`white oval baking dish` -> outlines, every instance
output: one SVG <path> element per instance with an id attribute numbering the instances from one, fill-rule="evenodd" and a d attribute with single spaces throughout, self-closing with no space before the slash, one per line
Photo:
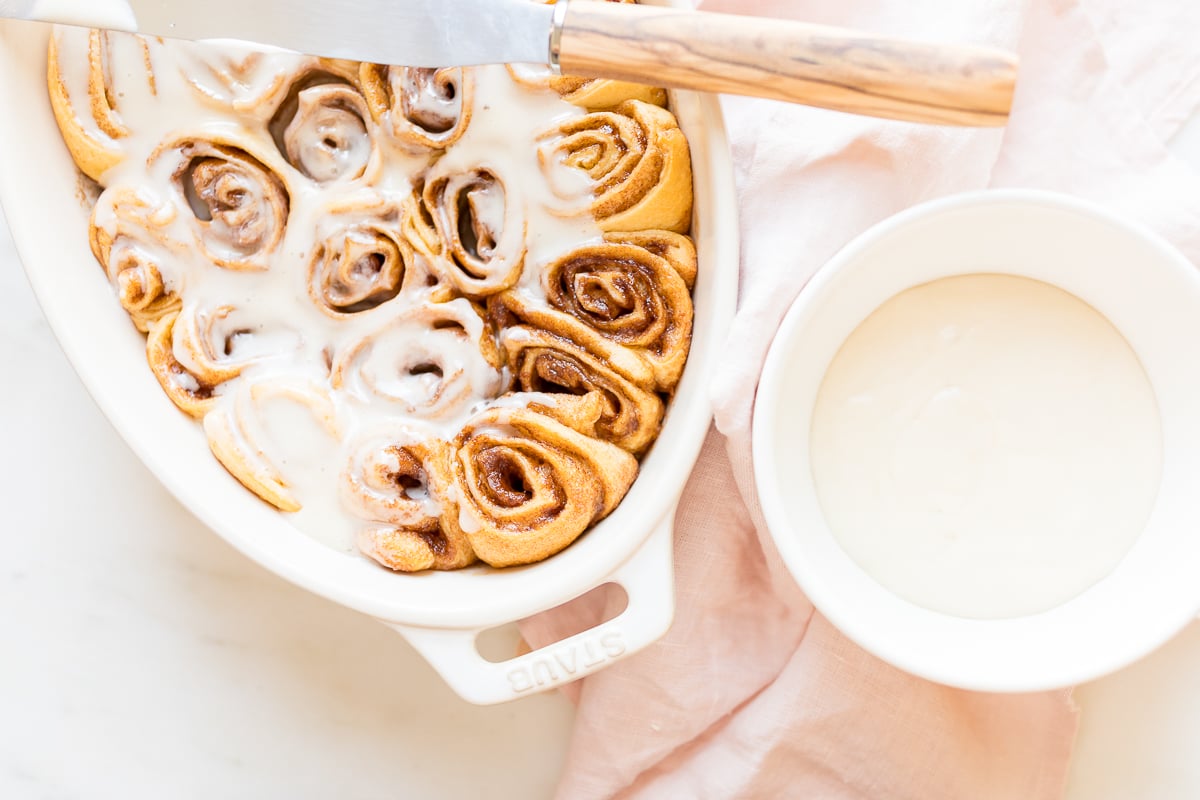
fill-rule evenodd
<path id="1" fill-rule="evenodd" d="M 645 647 L 666 632 L 673 616 L 672 527 L 677 501 L 708 429 L 711 413 L 704 379 L 721 351 L 734 310 L 738 256 L 736 209 L 731 163 L 717 98 L 679 92 L 672 104 L 690 141 L 695 171 L 695 232 L 701 267 L 695 293 L 696 321 L 691 357 L 657 444 L 643 462 L 639 478 L 618 510 L 569 548 L 541 564 L 499 571 L 479 566 L 455 573 L 393 575 L 364 558 L 336 553 L 306 536 L 241 486 L 211 456 L 199 426 L 176 410 L 162 393 L 145 362 L 143 338 L 128 322 L 87 244 L 87 214 L 77 174 L 55 125 L 45 88 L 45 58 L 48 29 L 31 23 L 0 22 L 0 196 L 24 267 L 50 325 L 88 390 L 130 447 L 181 502 L 233 546 L 268 569 L 313 592 L 374 617 L 398 630 L 426 657 L 461 696 L 475 703 L 498 703 L 575 680 Z M 475 646 L 479 632 L 550 609 L 608 582 L 622 585 L 629 597 L 627 609 L 614 619 L 546 649 L 498 664 L 482 659 Z"/>

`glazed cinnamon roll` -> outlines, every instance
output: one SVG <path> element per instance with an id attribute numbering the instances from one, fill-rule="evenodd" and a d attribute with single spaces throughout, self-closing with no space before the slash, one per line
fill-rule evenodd
<path id="1" fill-rule="evenodd" d="M 267 113 L 267 109 L 280 101 L 290 76 L 296 72 L 312 66 L 316 59 L 292 54 L 259 52 L 239 45 L 228 48 L 217 48 L 205 43 L 182 42 L 171 44 L 180 66 L 180 75 L 202 101 L 221 111 L 228 110 L 243 114 L 261 115 Z"/>
<path id="2" fill-rule="evenodd" d="M 597 392 L 602 399 L 600 416 L 596 424 L 596 435 L 637 456 L 641 455 L 655 439 L 661 427 L 664 409 L 662 400 L 644 383 L 640 384 L 621 373 L 612 365 L 575 342 L 545 330 L 524 325 L 519 325 L 501 331 L 501 346 L 516 389 L 525 392 L 553 394 L 558 393 L 581 395 Z"/>
<path id="3" fill-rule="evenodd" d="M 104 264 L 116 288 L 119 301 L 138 330 L 147 332 L 166 315 L 178 312 L 182 303 L 176 294 L 168 290 L 164 281 L 162 263 L 155 253 L 136 242 L 128 239 L 122 239 L 109 249 Z"/>
<path id="4" fill-rule="evenodd" d="M 316 382 L 299 378 L 270 380 L 241 384 L 235 393 L 203 418 L 203 425 L 212 453 L 225 468 L 247 488 L 278 509 L 289 512 L 300 511 L 302 505 L 278 467 L 267 454 L 264 426 L 267 405 L 281 401 L 297 404 L 307 411 L 318 426 L 334 441 L 342 435 L 336 407 L 327 390 Z"/>
<path id="5" fill-rule="evenodd" d="M 543 169 L 554 190 L 565 200 L 574 200 L 578 176 L 583 175 L 591 186 L 593 199 L 588 208 L 604 231 L 631 231 L 659 229 L 683 233 L 690 227 L 692 204 L 692 177 L 688 144 L 671 111 L 633 99 L 622 103 L 613 110 L 593 112 L 583 117 L 567 120 L 548 133 L 538 153 Z M 563 169 L 577 177 L 560 175 Z"/>
<path id="6" fill-rule="evenodd" d="M 531 563 L 547 558 L 569 545 L 594 523 L 608 515 L 624 497 L 637 474 L 638 462 L 628 453 L 608 443 L 589 438 L 550 417 L 526 408 L 492 408 L 469 421 L 454 441 L 454 474 L 459 502 L 457 521 L 480 560 L 497 567 Z"/>
<path id="7" fill-rule="evenodd" d="M 188 138 L 160 148 L 152 160 L 167 159 L 171 165 L 174 186 L 185 207 L 192 210 L 192 225 L 196 241 L 212 264 L 232 270 L 265 270 L 269 268 L 269 260 L 283 238 L 290 207 L 290 197 L 279 171 L 237 144 L 200 138 Z"/>
<path id="8" fill-rule="evenodd" d="M 424 303 L 397 315 L 381 327 L 338 354 L 333 362 L 330 381 L 333 388 L 347 393 L 362 403 L 381 404 L 397 413 L 431 421 L 453 419 L 469 410 L 478 397 L 497 396 L 500 385 L 499 359 L 495 346 L 480 315 L 468 301 L 460 299 L 444 303 Z"/>
<path id="9" fill-rule="evenodd" d="M 309 293 L 316 305 L 336 316 L 358 313 L 375 308 L 395 298 L 406 283 L 418 280 L 423 272 L 415 262 L 411 245 L 400 234 L 401 209 L 375 192 L 366 192 L 330 205 L 322 215 L 317 245 L 309 265 Z"/>
<path id="10" fill-rule="evenodd" d="M 298 337 L 288 330 L 267 331 L 248 313 L 228 305 L 208 309 L 185 304 L 180 311 L 167 314 L 152 326 L 147 340 L 147 355 L 152 369 L 166 393 L 181 410 L 197 418 L 202 417 L 212 408 L 214 400 L 226 383 L 238 378 L 247 367 L 269 358 L 283 356 L 298 345 Z"/>
<path id="11" fill-rule="evenodd" d="M 124 97 L 126 93 L 141 98 L 156 94 L 156 81 L 146 40 L 138 37 L 74 28 L 57 28 L 50 40 L 48 59 L 48 84 L 52 110 L 74 162 L 85 175 L 100 182 L 107 172 L 123 160 L 125 153 L 124 141 L 131 135 L 130 124 L 138 120 L 126 120 Z M 84 60 L 83 69 L 72 69 L 82 56 Z"/>
<path id="12" fill-rule="evenodd" d="M 692 330 L 693 308 L 690 294 L 697 266 L 694 246 L 687 237 L 665 231 L 608 234 L 602 244 L 586 245 L 548 264 L 542 271 L 547 306 L 534 302 L 524 292 L 507 291 L 497 299 L 521 320 L 584 345 L 632 379 L 650 380 L 659 391 L 670 392 L 679 380 L 688 355 Z"/>
<path id="13" fill-rule="evenodd" d="M 322 75 L 349 83 L 355 78 L 358 63 L 319 58 L 284 52 L 260 52 L 248 44 L 228 43 L 217 46 L 210 42 L 162 41 L 158 46 L 169 52 L 167 60 L 175 63 L 178 75 L 200 101 L 219 113 L 231 113 L 260 120 L 268 120 L 280 105 L 286 103 L 289 87 L 314 75 Z"/>
<path id="14" fill-rule="evenodd" d="M 167 314 L 151 325 L 147 339 L 147 359 L 152 371 L 165 393 L 180 410 L 195 418 L 203 418 L 215 404 L 216 389 L 223 383 L 239 373 L 235 370 L 227 372 L 217 371 L 197 376 L 182 365 L 174 355 L 175 326 L 179 315 L 178 311 Z"/>
<path id="15" fill-rule="evenodd" d="M 435 150 L 448 148 L 460 139 L 470 123 L 473 106 L 474 81 L 470 68 L 433 69 L 410 67 L 390 67 L 374 64 L 362 64 L 359 73 L 359 82 L 373 118 L 379 124 L 387 123 L 395 137 L 408 146 Z"/>
<path id="16" fill-rule="evenodd" d="M 492 167 L 480 166 L 466 172 L 435 168 L 421 186 L 421 198 L 410 200 L 405 228 L 415 248 L 430 259 L 431 267 L 439 277 L 458 292 L 468 297 L 479 298 L 499 292 L 517 283 L 524 265 L 527 229 L 520 199 L 515 186 L 504 181 Z"/>
<path id="17" fill-rule="evenodd" d="M 398 572 L 414 572 L 431 569 L 457 569 L 476 561 L 475 555 L 467 538 L 458 525 L 443 525 L 442 517 L 456 508 L 450 445 L 428 432 L 410 429 L 372 438 L 356 447 L 349 466 L 343 474 L 341 489 L 343 501 L 355 514 L 372 523 L 362 529 L 358 537 L 358 545 L 361 551 L 382 565 Z"/>
<path id="18" fill-rule="evenodd" d="M 169 203 L 161 202 L 148 191 L 123 190 L 105 193 L 93 211 L 90 220 L 89 239 L 93 253 L 115 287 L 119 301 L 137 328 L 144 333 L 166 315 L 179 310 L 181 304 L 177 294 L 168 283 L 174 284 L 179 278 L 172 268 L 183 255 L 183 246 L 171 238 L 170 229 L 178 217 L 178 209 Z"/>
<path id="19" fill-rule="evenodd" d="M 317 72 L 303 77 L 292 89 L 287 99 L 273 118 L 271 126 L 281 152 L 289 163 L 308 178 L 323 184 L 337 181 L 370 180 L 377 176 L 382 166 L 382 158 L 377 143 L 376 127 L 365 98 L 354 86 L 331 75 Z"/>

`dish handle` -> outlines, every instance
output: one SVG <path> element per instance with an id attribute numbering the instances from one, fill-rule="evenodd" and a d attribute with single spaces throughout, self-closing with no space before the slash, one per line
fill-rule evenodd
<path id="1" fill-rule="evenodd" d="M 675 512 L 673 507 L 632 557 L 604 582 L 619 584 L 629 597 L 623 613 L 586 631 L 498 664 L 482 658 L 475 642 L 484 629 L 430 629 L 384 622 L 408 640 L 460 696 L 474 704 L 487 705 L 506 702 L 555 688 L 587 676 L 637 652 L 661 638 L 670 627 L 674 614 L 673 535 Z"/>

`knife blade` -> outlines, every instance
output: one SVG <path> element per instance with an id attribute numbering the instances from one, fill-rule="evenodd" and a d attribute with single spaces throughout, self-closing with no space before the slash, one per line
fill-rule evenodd
<path id="1" fill-rule="evenodd" d="M 691 11 L 640 4 L 559 0 L 552 5 L 534 0 L 89 0 L 0 0 L 0 17 L 55 22 L 199 41 L 236 40 L 319 56 L 420 67 L 443 67 L 498 63 L 541 63 L 575 76 L 617 79 L 667 87 L 750 95 L 887 118 L 958 125 L 998 126 L 1006 123 L 1018 74 L 1015 55 L 985 46 L 909 41 L 856 31 L 791 21 Z"/>
<path id="2" fill-rule="evenodd" d="M 211 0 L 183 2 L 176 0 L 0 0 L 0 17 L 94 27 L 186 40 L 240 40 L 313 55 L 423 67 L 461 66 L 494 63 L 548 63 L 554 6 L 523 0 L 357 0 L 351 3 L 332 0 Z"/>

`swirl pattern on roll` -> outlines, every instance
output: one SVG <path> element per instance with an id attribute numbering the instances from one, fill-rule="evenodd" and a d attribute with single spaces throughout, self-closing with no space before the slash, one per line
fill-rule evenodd
<path id="1" fill-rule="evenodd" d="M 257 50 L 249 42 L 226 42 L 218 47 L 208 42 L 192 42 L 177 40 L 147 39 L 153 57 L 173 65 L 175 74 L 164 78 L 177 78 L 195 98 L 221 115 L 231 114 L 260 121 L 267 121 L 287 99 L 290 87 L 307 82 L 314 76 L 326 76 L 349 83 L 353 81 L 357 72 L 357 62 L 297 55 L 284 52 L 264 52 Z"/>
<path id="2" fill-rule="evenodd" d="M 182 301 L 166 288 L 160 264 L 153 254 L 129 240 L 121 240 L 110 249 L 104 262 L 107 270 L 115 283 L 120 303 L 140 331 L 148 332 L 152 326 L 165 316 L 180 309 Z"/>
<path id="3" fill-rule="evenodd" d="M 378 134 L 366 100 L 355 86 L 328 73 L 314 72 L 296 82 L 270 122 L 270 128 L 279 149 L 289 164 L 306 177 L 321 184 L 343 181 L 370 181 L 377 177 L 382 167 L 382 157 L 378 144 Z"/>
<path id="4" fill-rule="evenodd" d="M 395 137 L 407 146 L 432 149 L 446 149 L 460 139 L 470 123 L 473 111 L 474 82 L 471 70 L 467 68 L 451 68 L 439 69 L 408 67 L 388 67 L 375 64 L 363 64 L 359 73 L 359 82 L 373 118 L 378 122 L 386 121 Z"/>
<path id="5" fill-rule="evenodd" d="M 589 210 L 605 231 L 631 231 L 660 229 L 683 233 L 690 227 L 692 207 L 692 176 L 688 143 L 672 113 L 666 109 L 636 100 L 622 102 L 611 111 L 597 111 L 562 123 L 549 133 L 539 152 L 544 169 L 552 186 L 561 187 L 568 182 L 558 172 L 565 170 L 584 176 L 590 182 L 594 198 Z M 573 191 L 558 188 L 564 199 L 573 198 Z"/>
<path id="6" fill-rule="evenodd" d="M 185 303 L 179 311 L 167 314 L 152 325 L 148 339 L 147 356 L 153 371 L 165 391 L 180 409 L 192 416 L 203 417 L 211 408 L 225 384 L 239 377 L 252 364 L 284 355 L 298 344 L 298 335 L 288 330 L 264 331 L 249 312 L 228 305 L 210 309 Z"/>
<path id="7" fill-rule="evenodd" d="M 525 392 L 551 394 L 560 393 L 583 395 L 596 392 L 602 400 L 600 415 L 596 425 L 596 435 L 639 457 L 656 438 L 661 427 L 664 410 L 663 402 L 646 384 L 621 373 L 616 367 L 574 341 L 542 329 L 524 325 L 518 325 L 503 330 L 501 344 L 516 389 Z"/>
<path id="8" fill-rule="evenodd" d="M 178 194 L 192 211 L 192 222 L 196 240 L 213 264 L 232 270 L 266 270 L 270 257 L 282 240 L 289 215 L 290 197 L 279 170 L 237 145 L 199 138 L 188 138 L 162 149 L 157 157 L 169 159 L 174 166 L 173 177 Z"/>
<path id="9" fill-rule="evenodd" d="M 152 371 L 165 393 L 178 408 L 187 414 L 198 419 L 202 418 L 216 405 L 216 390 L 231 377 L 236 377 L 238 370 L 217 370 L 199 375 L 195 374 L 181 364 L 175 355 L 175 328 L 180 312 L 174 311 L 163 316 L 150 327 L 147 339 L 147 359 Z"/>
<path id="10" fill-rule="evenodd" d="M 413 241 L 430 260 L 433 270 L 460 294 L 474 298 L 484 297 L 507 289 L 517 282 L 524 266 L 527 228 L 522 212 L 522 203 L 515 186 L 502 180 L 491 166 L 479 166 L 464 172 L 436 168 L 426 177 L 420 199 L 410 202 L 409 211 L 413 218 L 405 225 L 413 233 Z"/>
<path id="11" fill-rule="evenodd" d="M 318 242 L 309 265 L 310 293 L 316 305 L 337 316 L 368 311 L 396 298 L 406 283 L 419 277 L 419 270 L 415 264 L 412 247 L 398 230 L 402 209 L 374 192 L 365 192 L 329 206 L 319 225 Z"/>
<path id="12" fill-rule="evenodd" d="M 666 231 L 606 235 L 603 243 L 583 246 L 548 264 L 542 271 L 548 308 L 532 301 L 522 292 L 509 291 L 497 299 L 517 319 L 580 343 L 632 379 L 652 382 L 658 391 L 671 392 L 681 376 L 690 345 L 693 317 L 691 294 L 697 267 L 695 248 L 687 237 Z"/>
<path id="13" fill-rule="evenodd" d="M 499 357 L 494 344 L 485 329 L 484 321 L 472 305 L 463 298 L 449 302 L 424 304 L 388 320 L 385 325 L 357 341 L 336 356 L 332 366 L 331 385 L 361 402 L 385 404 L 397 413 L 424 420 L 453 418 L 468 409 L 479 393 L 495 395 L 500 387 Z"/>
<path id="14" fill-rule="evenodd" d="M 238 46 L 219 49 L 203 43 L 180 42 L 172 44 L 179 66 L 179 74 L 198 98 L 218 111 L 228 110 L 240 113 L 263 114 L 282 97 L 287 85 L 287 72 L 280 67 L 291 60 L 288 56 L 254 51 L 248 47 Z M 306 66 L 317 59 L 305 59 Z"/>
<path id="15" fill-rule="evenodd" d="M 171 268 L 180 256 L 181 245 L 171 239 L 169 229 L 178 217 L 178 209 L 169 203 L 162 202 L 149 193 L 127 190 L 104 195 L 93 210 L 89 225 L 89 239 L 92 251 L 116 289 L 119 301 L 139 330 L 145 332 L 166 315 L 179 309 L 182 304 L 172 286 L 179 278 Z"/>
<path id="16" fill-rule="evenodd" d="M 450 444 L 421 431 L 406 431 L 374 438 L 356 448 L 349 467 L 343 474 L 342 493 L 345 502 L 354 512 L 372 523 L 359 530 L 358 543 L 361 550 L 383 566 L 399 572 L 415 572 L 430 569 L 457 569 L 476 561 L 474 550 L 459 526 L 442 524 L 443 515 L 447 510 L 456 508 Z"/>
<path id="17" fill-rule="evenodd" d="M 637 461 L 625 451 L 586 436 L 544 414 L 528 409 L 492 408 L 467 423 L 455 441 L 454 474 L 459 496 L 459 524 L 480 560 L 497 567 L 531 563 L 549 557 L 572 543 L 591 525 L 611 512 L 626 494 L 637 474 Z"/>
<path id="18" fill-rule="evenodd" d="M 243 382 L 233 391 L 229 402 L 214 408 L 203 417 L 203 426 L 213 455 L 238 481 L 274 507 L 287 512 L 298 512 L 303 506 L 277 464 L 267 454 L 265 426 L 266 407 L 271 403 L 286 402 L 297 405 L 306 411 L 323 432 L 333 439 L 340 438 L 342 431 L 336 406 L 327 389 L 315 381 L 296 377 L 284 379 Z"/>

